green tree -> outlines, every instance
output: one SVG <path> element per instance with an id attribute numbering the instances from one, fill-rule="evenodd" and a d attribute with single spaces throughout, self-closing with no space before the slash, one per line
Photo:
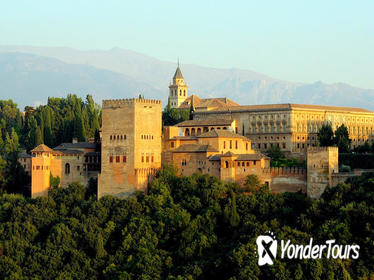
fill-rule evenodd
<path id="1" fill-rule="evenodd" d="M 259 189 L 261 185 L 260 181 L 257 175 L 253 174 L 247 176 L 245 182 L 246 190 L 253 192 Z"/>
<path id="2" fill-rule="evenodd" d="M 330 146 L 334 145 L 334 137 L 333 139 L 334 134 L 332 129 L 331 122 L 330 124 L 329 122 L 322 125 L 318 132 L 318 138 L 320 147 L 321 146 Z"/>
<path id="3" fill-rule="evenodd" d="M 351 141 L 349 138 L 349 133 L 347 128 L 343 123 L 335 132 L 335 136 L 334 141 L 338 147 L 339 148 L 339 152 L 344 153 L 346 153 L 350 151 L 350 147 Z"/>
<path id="4" fill-rule="evenodd" d="M 43 138 L 43 137 L 40 127 L 37 127 L 36 132 L 36 141 L 35 146 L 37 146 L 44 143 Z"/>

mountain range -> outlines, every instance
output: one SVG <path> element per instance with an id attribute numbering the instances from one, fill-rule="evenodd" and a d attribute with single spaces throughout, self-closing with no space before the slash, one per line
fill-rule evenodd
<path id="1" fill-rule="evenodd" d="M 103 99 L 130 98 L 141 94 L 148 98 L 162 99 L 163 103 L 167 102 L 168 86 L 174 73 L 176 66 L 175 62 L 162 61 L 152 57 L 132 51 L 116 48 L 107 51 L 103 50 L 97 50 L 85 51 L 61 47 L 0 46 L 0 99 L 13 99 L 22 108 L 27 105 L 36 105 L 46 103 L 49 96 L 61 97 L 73 92 L 81 97 L 91 93 L 98 103 Z M 360 107 L 374 111 L 374 90 L 357 88 L 343 83 L 327 84 L 320 81 L 313 83 L 299 83 L 283 81 L 250 70 L 234 69 L 218 69 L 189 64 L 182 64 L 181 68 L 186 82 L 189 86 L 189 94 L 194 93 L 201 97 L 227 97 L 242 105 L 281 103 L 296 103 Z"/>

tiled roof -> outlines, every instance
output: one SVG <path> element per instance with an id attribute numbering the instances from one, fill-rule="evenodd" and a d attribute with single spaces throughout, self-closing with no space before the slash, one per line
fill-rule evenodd
<path id="1" fill-rule="evenodd" d="M 70 154 L 83 154 L 83 151 L 70 149 L 60 149 L 53 151 L 56 152 L 61 153 L 65 155 Z"/>
<path id="2" fill-rule="evenodd" d="M 197 136 L 199 138 L 214 138 L 218 137 L 233 138 L 240 138 L 245 140 L 249 140 L 249 139 L 243 136 L 232 132 L 228 130 L 219 130 L 215 129 Z"/>
<path id="3" fill-rule="evenodd" d="M 95 149 L 97 144 L 94 142 L 78 142 L 76 143 L 63 143 L 58 146 L 54 148 L 54 150 L 69 149 Z"/>
<path id="4" fill-rule="evenodd" d="M 239 106 L 239 104 L 233 101 L 228 98 L 210 98 L 202 99 L 195 95 L 191 95 L 181 104 L 179 108 L 190 108 L 191 104 L 196 108 L 212 108 L 212 107 L 217 109 L 222 108 L 220 109 L 225 108 L 231 106 Z"/>
<path id="5" fill-rule="evenodd" d="M 185 144 L 180 146 L 174 150 L 171 151 L 173 152 L 219 152 L 215 148 L 210 145 L 191 144 Z"/>
<path id="6" fill-rule="evenodd" d="M 53 150 L 44 144 L 41 144 L 39 145 L 30 152 L 53 152 Z"/>
<path id="7" fill-rule="evenodd" d="M 176 126 L 180 127 L 199 126 L 213 126 L 222 125 L 229 126 L 232 124 L 233 120 L 221 119 L 211 118 L 213 119 L 192 120 L 187 120 L 177 124 Z"/>
<path id="8" fill-rule="evenodd" d="M 179 66 L 178 66 L 175 73 L 173 77 L 173 79 L 183 79 L 183 75 L 182 74 Z"/>
<path id="9" fill-rule="evenodd" d="M 222 156 L 236 156 L 238 157 L 234 160 L 237 161 L 241 161 L 256 160 L 260 160 L 263 158 L 268 159 L 270 158 L 261 153 L 247 154 L 234 154 L 230 152 L 228 152 L 222 155 L 218 154 L 210 157 L 209 160 L 212 161 L 220 161 Z"/>
<path id="10" fill-rule="evenodd" d="M 221 108 L 218 107 L 203 113 L 227 112 L 233 112 L 254 111 L 252 112 L 260 111 L 258 112 L 265 111 L 286 111 L 294 109 L 318 110 L 326 111 L 355 112 L 370 113 L 374 113 L 366 109 L 360 108 L 349 107 L 331 106 L 320 105 L 298 104 L 294 104 L 288 103 L 286 104 L 274 104 L 254 105 L 232 106 L 221 107 Z"/>
<path id="11" fill-rule="evenodd" d="M 261 153 L 255 153 L 253 154 L 239 154 L 236 160 L 236 161 L 240 161 L 255 160 L 261 160 L 263 158 L 269 159 L 270 158 L 265 155 Z"/>
<path id="12" fill-rule="evenodd" d="M 19 152 L 18 157 L 19 158 L 29 158 L 32 156 L 29 154 L 25 152 L 27 151 L 22 150 L 24 151 Z"/>

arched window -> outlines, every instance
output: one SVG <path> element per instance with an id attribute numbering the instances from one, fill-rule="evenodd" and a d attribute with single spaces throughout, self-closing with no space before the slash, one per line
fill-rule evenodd
<path id="1" fill-rule="evenodd" d="M 198 128 L 197 131 L 197 135 L 200 135 L 201 133 L 201 128 Z"/>
<path id="2" fill-rule="evenodd" d="M 191 131 L 191 136 L 195 136 L 195 128 L 192 128 Z"/>
<path id="3" fill-rule="evenodd" d="M 71 164 L 67 163 L 65 165 L 65 174 L 70 174 L 70 165 Z"/>
<path id="4" fill-rule="evenodd" d="M 186 128 L 185 132 L 185 136 L 190 136 L 190 133 L 189 128 Z"/>
<path id="5" fill-rule="evenodd" d="M 186 90 L 184 90 L 184 96 L 186 96 Z"/>
<path id="6" fill-rule="evenodd" d="M 229 164 L 228 161 L 225 161 L 225 168 L 229 168 Z"/>

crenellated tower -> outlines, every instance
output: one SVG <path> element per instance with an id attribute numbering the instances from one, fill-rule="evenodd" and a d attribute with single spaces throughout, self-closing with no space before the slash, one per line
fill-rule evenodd
<path id="1" fill-rule="evenodd" d="M 178 66 L 173 77 L 173 82 L 169 86 L 169 101 L 172 109 L 173 108 L 179 108 L 180 104 L 184 102 L 188 96 L 188 86 L 185 84 L 183 76 L 178 63 Z"/>

